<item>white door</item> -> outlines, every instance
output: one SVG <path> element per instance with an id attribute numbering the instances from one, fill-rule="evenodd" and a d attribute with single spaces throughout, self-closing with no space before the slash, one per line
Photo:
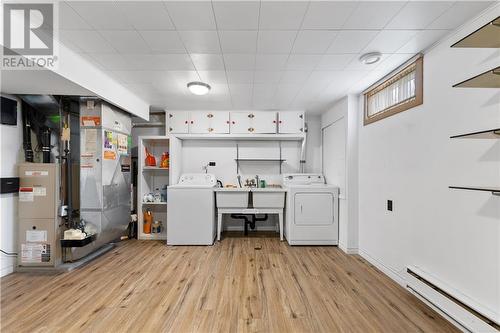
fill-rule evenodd
<path id="1" fill-rule="evenodd" d="M 168 112 L 166 122 L 167 120 L 167 132 L 170 133 L 188 133 L 189 131 L 189 113 L 186 111 L 177 111 L 173 112 Z"/>
<path id="2" fill-rule="evenodd" d="M 275 134 L 277 131 L 277 112 L 257 111 L 259 112 L 253 112 L 249 115 L 252 120 L 251 133 L 269 134 Z"/>
<path id="3" fill-rule="evenodd" d="M 296 193 L 294 197 L 295 216 L 294 223 L 297 225 L 329 225 L 334 223 L 334 197 L 332 193 L 324 192 L 305 192 L 303 193 Z"/>
<path id="4" fill-rule="evenodd" d="M 220 111 L 218 112 L 212 112 L 207 115 L 207 116 L 210 120 L 210 124 L 209 131 L 210 133 L 219 134 L 227 134 L 231 131 L 229 131 L 230 121 L 229 112 L 224 111 Z M 211 118 L 210 114 L 212 114 Z"/>
<path id="5" fill-rule="evenodd" d="M 203 134 L 210 133 L 209 129 L 210 127 L 210 118 L 209 116 L 210 112 L 200 111 L 191 111 L 190 116 L 189 133 L 196 134 Z"/>
<path id="6" fill-rule="evenodd" d="M 231 134 L 247 134 L 252 133 L 252 119 L 251 112 L 230 112 L 230 130 Z"/>
<path id="7" fill-rule="evenodd" d="M 290 134 L 303 133 L 304 129 L 304 112 L 278 112 L 279 119 L 278 123 L 279 133 Z"/>

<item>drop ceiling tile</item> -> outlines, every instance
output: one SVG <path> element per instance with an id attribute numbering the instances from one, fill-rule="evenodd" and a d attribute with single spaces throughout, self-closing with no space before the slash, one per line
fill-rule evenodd
<path id="1" fill-rule="evenodd" d="M 197 71 L 200 76 L 202 81 L 207 83 L 210 84 L 220 84 L 227 83 L 226 72 L 222 70 L 218 71 Z"/>
<path id="2" fill-rule="evenodd" d="M 229 90 L 231 94 L 231 96 L 236 97 L 250 97 L 250 99 L 251 99 L 253 87 L 253 84 L 229 84 Z"/>
<path id="3" fill-rule="evenodd" d="M 187 84 L 193 81 L 199 81 L 200 77 L 196 71 L 184 71 L 173 70 L 169 71 L 165 71 L 163 76 L 162 76 L 160 81 L 156 82 L 162 82 L 167 85 L 170 83 L 174 83 L 175 86 L 180 88 L 182 92 L 188 93 Z"/>
<path id="4" fill-rule="evenodd" d="M 305 54 L 321 54 L 325 53 L 328 48 L 331 44 L 337 34 L 337 31 L 323 30 L 303 30 L 299 32 L 299 33 L 294 43 L 292 53 Z"/>
<path id="5" fill-rule="evenodd" d="M 186 53 L 186 50 L 181 40 L 177 31 L 166 31 L 158 30 L 150 31 L 142 30 L 144 31 L 139 31 L 139 33 L 145 41 L 153 53 Z"/>
<path id="6" fill-rule="evenodd" d="M 279 83 L 277 87 L 275 97 L 278 98 L 285 99 L 289 99 L 290 102 L 300 90 L 302 88 L 303 84 L 293 84 Z"/>
<path id="7" fill-rule="evenodd" d="M 255 71 L 254 74 L 254 83 L 262 83 L 271 84 L 278 83 L 280 80 L 282 73 L 281 71 Z"/>
<path id="8" fill-rule="evenodd" d="M 226 70 L 254 70 L 255 64 L 256 59 L 254 54 L 224 54 L 223 56 Z"/>
<path id="9" fill-rule="evenodd" d="M 254 72 L 252 71 L 227 71 L 226 73 L 229 84 L 248 84 L 253 83 Z"/>
<path id="10" fill-rule="evenodd" d="M 221 53 L 221 48 L 219 42 L 219 37 L 217 31 L 213 30 L 211 31 L 207 30 L 203 31 L 200 30 L 196 31 L 179 31 L 180 36 L 183 42 L 189 53 Z"/>
<path id="11" fill-rule="evenodd" d="M 453 1 L 410 1 L 405 6 L 385 27 L 387 29 L 424 29 L 432 22 L 446 11 L 453 3 Z"/>
<path id="12" fill-rule="evenodd" d="M 276 91 L 277 85 L 278 84 L 254 84 L 253 87 L 253 98 L 264 99 L 271 99 L 274 95 Z"/>
<path id="13" fill-rule="evenodd" d="M 151 83 L 155 81 L 160 77 L 162 72 L 154 71 L 108 71 L 109 74 L 117 78 L 122 82 L 129 84 L 144 84 Z"/>
<path id="14" fill-rule="evenodd" d="M 342 28 L 345 29 L 383 29 L 388 22 L 402 9 L 406 2 L 404 1 L 364 1 L 359 3 L 357 7 Z"/>
<path id="15" fill-rule="evenodd" d="M 363 52 L 368 52 L 377 51 L 383 53 L 393 53 L 407 43 L 410 39 L 416 35 L 420 31 L 414 30 L 383 30 L 364 48 Z"/>
<path id="16" fill-rule="evenodd" d="M 68 3 L 79 15 L 81 17 L 94 28 L 100 30 L 129 30 L 133 29 L 133 26 L 123 14 L 119 12 L 117 3 L 112 1 L 102 1 L 98 2 L 94 1 L 72 1 Z"/>
<path id="17" fill-rule="evenodd" d="M 212 2 L 217 23 L 217 28 L 220 30 L 258 30 L 259 5 L 260 6 L 259 2 L 253 1 L 236 1 L 232 2 L 220 1 Z"/>
<path id="18" fill-rule="evenodd" d="M 302 27 L 304 29 L 340 29 L 345 23 L 353 11 L 356 7 L 356 2 L 352 2 L 344 1 L 340 2 L 336 1 L 311 1 L 308 9 L 305 15 Z"/>
<path id="19" fill-rule="evenodd" d="M 81 52 L 86 53 L 116 53 L 116 51 L 106 39 L 101 36 L 97 31 L 83 30 L 60 30 L 60 38 L 63 43 L 67 41 L 71 44 L 75 45 Z"/>
<path id="20" fill-rule="evenodd" d="M 79 16 L 67 2 L 59 2 L 59 28 L 62 30 L 90 30 L 93 28 Z"/>
<path id="21" fill-rule="evenodd" d="M 211 2 L 207 1 L 166 1 L 165 4 L 176 29 L 181 30 L 216 30 L 215 20 L 212 8 Z"/>
<path id="22" fill-rule="evenodd" d="M 450 30 L 422 30 L 409 41 L 402 47 L 395 52 L 398 53 L 411 53 L 415 54 L 425 50 L 426 49 L 431 46 L 445 36 Z"/>
<path id="23" fill-rule="evenodd" d="M 375 69 L 377 71 L 391 72 L 406 62 L 414 56 L 414 54 L 392 54 L 384 59 Z"/>
<path id="24" fill-rule="evenodd" d="M 129 70 L 130 66 L 129 62 L 121 55 L 117 54 L 112 54 L 94 53 L 86 55 L 93 59 L 105 70 Z"/>
<path id="25" fill-rule="evenodd" d="M 343 30 L 338 32 L 337 36 L 328 49 L 327 53 L 337 54 L 348 53 L 358 53 L 366 47 L 375 37 L 379 32 L 378 30 Z"/>
<path id="26" fill-rule="evenodd" d="M 385 53 L 381 54 L 381 59 L 377 63 L 369 65 L 365 64 L 360 61 L 359 60 L 359 56 L 360 58 L 361 54 L 357 55 L 354 55 L 354 56 L 350 63 L 346 66 L 345 70 L 364 71 L 369 72 L 374 70 L 379 64 L 391 55 L 392 54 L 383 54 Z"/>
<path id="27" fill-rule="evenodd" d="M 257 31 L 232 31 L 227 30 L 223 31 L 219 31 L 220 41 L 223 53 L 255 53 L 257 40 Z"/>
<path id="28" fill-rule="evenodd" d="M 197 70 L 224 70 L 224 64 L 222 56 L 218 54 L 190 54 L 192 61 L 194 65 Z"/>
<path id="29" fill-rule="evenodd" d="M 259 22 L 259 30 L 299 30 L 301 23 L 306 11 L 308 2 L 306 1 L 266 1 L 261 3 Z"/>
<path id="30" fill-rule="evenodd" d="M 258 35 L 257 48 L 257 53 L 278 54 L 282 53 L 289 54 L 293 44 L 295 38 L 297 33 L 296 31 L 259 31 Z"/>
<path id="31" fill-rule="evenodd" d="M 442 15 L 440 16 L 427 27 L 427 29 L 454 29 L 456 28 L 471 18 L 477 15 L 493 3 L 492 1 L 458 1 Z"/>
<path id="32" fill-rule="evenodd" d="M 280 81 L 281 84 L 297 84 L 305 82 L 310 75 L 311 74 L 311 70 L 307 70 L 303 71 L 284 71 L 282 74 Z"/>
<path id="33" fill-rule="evenodd" d="M 129 31 L 108 30 L 106 31 L 100 31 L 101 35 L 121 54 L 147 54 L 152 52 L 144 40 L 138 32 L 133 30 Z"/>
<path id="34" fill-rule="evenodd" d="M 351 54 L 327 54 L 329 55 L 324 55 L 321 60 L 318 64 L 316 68 L 316 69 L 325 70 L 342 70 L 348 65 L 355 55 Z"/>
<path id="35" fill-rule="evenodd" d="M 284 69 L 287 62 L 288 56 L 287 54 L 257 54 L 255 58 L 255 70 L 271 70 L 278 71 Z"/>
<path id="36" fill-rule="evenodd" d="M 159 1 L 123 1 L 118 4 L 120 10 L 134 27 L 136 30 L 174 30 L 175 28 L 170 18 L 163 2 Z"/>
<path id="37" fill-rule="evenodd" d="M 185 54 L 163 54 L 159 55 L 122 55 L 129 65 L 131 70 L 165 70 L 194 71 L 194 67 L 189 55 Z"/>
<path id="38" fill-rule="evenodd" d="M 321 59 L 323 57 L 320 55 L 308 55 L 296 54 L 292 54 L 289 58 L 286 65 L 287 70 L 309 70 L 314 69 Z"/>

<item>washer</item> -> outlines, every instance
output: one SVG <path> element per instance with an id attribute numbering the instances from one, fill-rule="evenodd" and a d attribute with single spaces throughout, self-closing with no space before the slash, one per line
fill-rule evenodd
<path id="1" fill-rule="evenodd" d="M 283 177 L 283 185 L 287 190 L 287 194 L 285 216 L 285 237 L 290 245 L 338 245 L 339 226 L 338 221 L 339 188 L 335 186 L 325 184 L 325 177 L 321 174 L 285 174 Z"/>
<path id="2" fill-rule="evenodd" d="M 212 245 L 216 236 L 215 202 L 214 195 L 214 189 L 216 186 L 216 179 L 214 175 L 202 173 L 203 174 L 183 174 L 180 178 L 178 184 L 167 187 L 168 204 L 167 215 L 167 245 Z"/>

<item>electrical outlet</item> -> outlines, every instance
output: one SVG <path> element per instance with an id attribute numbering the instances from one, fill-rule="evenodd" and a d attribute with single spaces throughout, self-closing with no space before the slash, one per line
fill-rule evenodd
<path id="1" fill-rule="evenodd" d="M 387 210 L 389 211 L 393 211 L 393 201 L 391 200 L 387 200 Z"/>

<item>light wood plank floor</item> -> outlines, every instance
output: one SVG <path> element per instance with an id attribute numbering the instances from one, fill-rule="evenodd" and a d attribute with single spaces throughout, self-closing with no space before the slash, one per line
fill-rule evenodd
<path id="1" fill-rule="evenodd" d="M 54 276 L 16 273 L 1 279 L 1 332 L 198 332 L 398 332 L 458 332 L 451 324 L 358 256 L 348 256 L 335 247 L 292 247 L 270 235 L 245 238 L 233 235 L 212 247 L 168 247 L 157 241 L 125 241 L 112 251 L 79 270 Z"/>

